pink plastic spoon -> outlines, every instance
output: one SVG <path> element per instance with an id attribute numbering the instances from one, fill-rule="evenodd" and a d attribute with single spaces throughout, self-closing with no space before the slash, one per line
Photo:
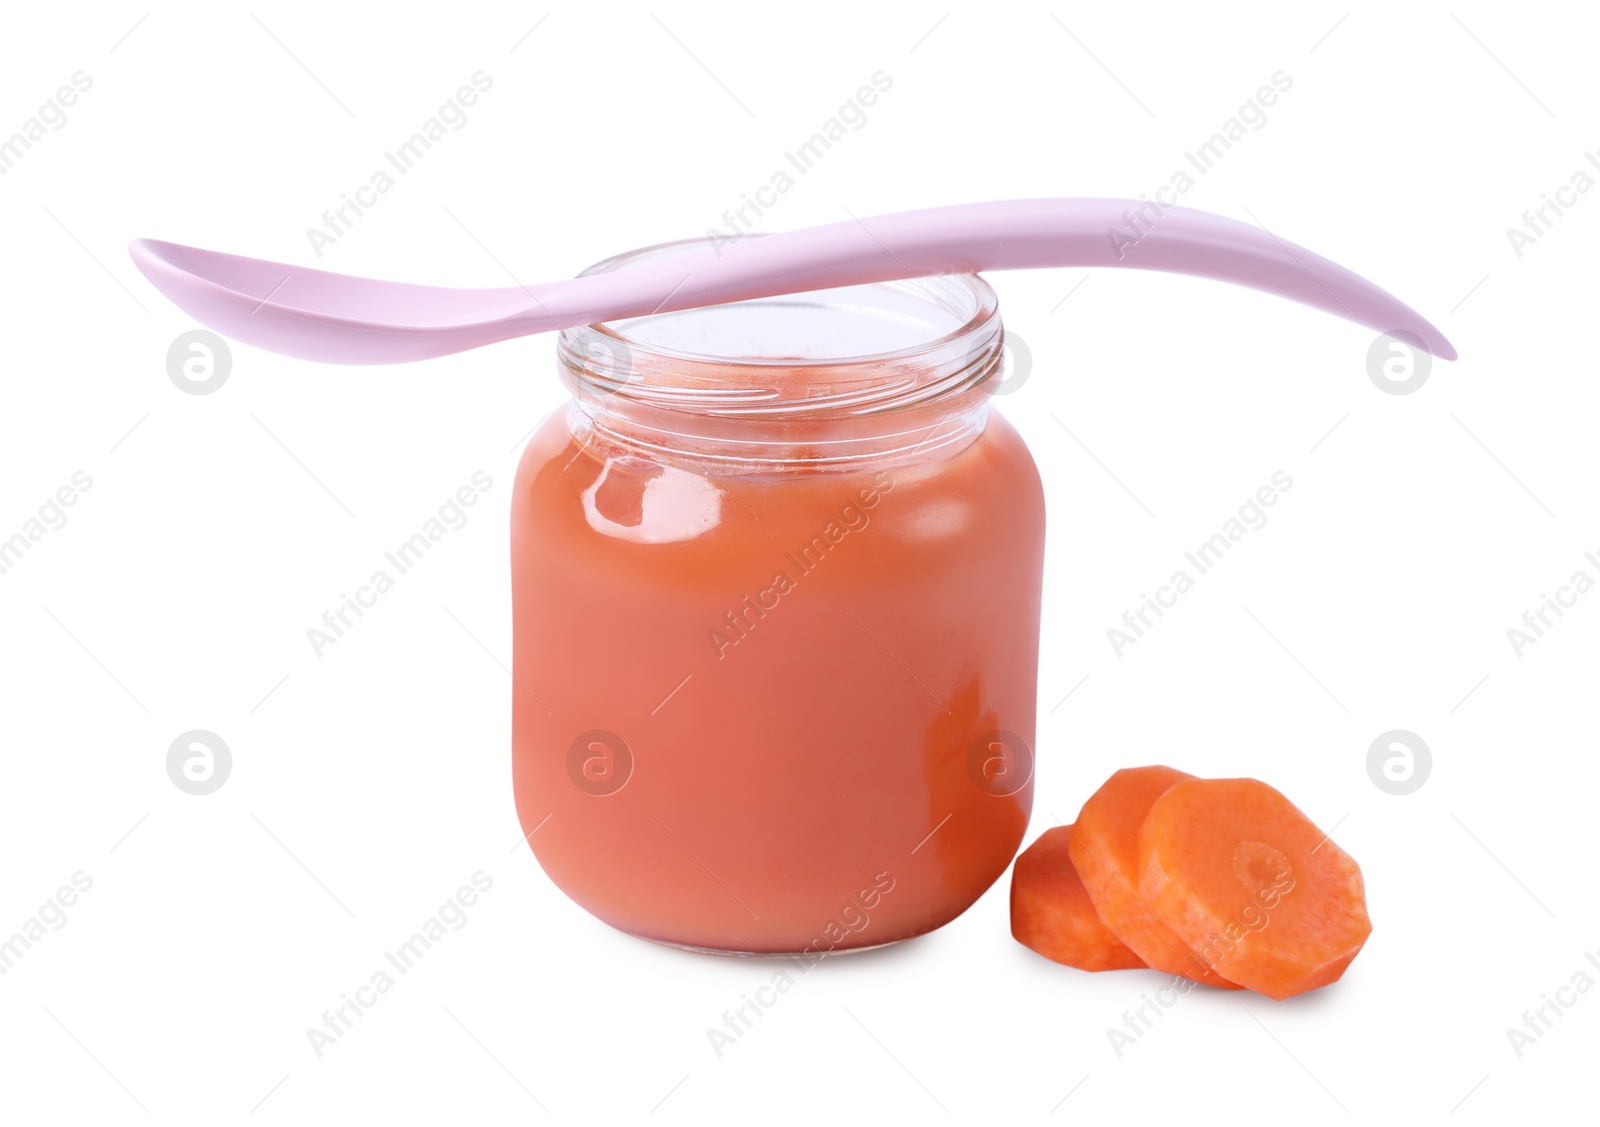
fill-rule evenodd
<path id="1" fill-rule="evenodd" d="M 626 269 L 526 287 L 459 289 L 359 278 L 141 238 L 129 244 L 133 261 L 158 290 L 199 322 L 242 342 L 294 357 L 344 364 L 384 364 L 436 357 L 524 335 L 642 315 L 820 289 L 930 275 L 1001 269 L 1071 266 L 1152 269 L 1213 278 L 1274 293 L 1383 332 L 1409 331 L 1434 355 L 1453 360 L 1457 353 L 1440 331 L 1390 294 L 1336 263 L 1252 225 L 1201 211 L 1123 199 L 1048 198 L 963 204 L 873 217 L 749 239 Z"/>

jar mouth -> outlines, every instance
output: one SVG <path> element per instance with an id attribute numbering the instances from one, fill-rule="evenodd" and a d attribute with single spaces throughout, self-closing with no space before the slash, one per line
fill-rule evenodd
<path id="1" fill-rule="evenodd" d="M 969 272 L 832 288 L 641 316 L 561 330 L 557 346 L 560 371 L 581 401 L 603 396 L 699 414 L 780 417 L 863 414 L 906 409 L 972 392 L 985 400 L 1003 361 L 1003 334 L 995 291 L 981 276 Z M 763 235 L 689 238 L 624 252 L 588 267 L 579 277 L 635 267 Z"/>

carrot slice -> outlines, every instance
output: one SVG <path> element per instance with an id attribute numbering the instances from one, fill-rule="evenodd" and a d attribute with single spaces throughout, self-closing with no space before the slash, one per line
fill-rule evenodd
<path id="1" fill-rule="evenodd" d="M 1140 831 L 1140 893 L 1194 952 L 1231 980 L 1278 1000 L 1336 981 L 1372 931 L 1359 866 L 1277 790 L 1255 779 L 1190 779 L 1175 784 L 1155 801 Z"/>
<path id="2" fill-rule="evenodd" d="M 1100 917 L 1115 934 L 1151 968 L 1222 988 L 1237 989 L 1237 985 L 1213 969 L 1164 923 L 1159 913 L 1142 899 L 1138 891 L 1140 872 L 1139 828 L 1154 803 L 1169 788 L 1194 776 L 1163 765 L 1118 770 L 1093 794 L 1082 809 L 1070 836 L 1070 854 Z"/>
<path id="3" fill-rule="evenodd" d="M 1010 901 L 1012 934 L 1018 941 L 1048 959 L 1088 971 L 1141 968 L 1147 965 L 1099 918 L 1069 854 L 1071 826 L 1057 826 L 1045 832 L 1017 858 L 1013 870 Z"/>

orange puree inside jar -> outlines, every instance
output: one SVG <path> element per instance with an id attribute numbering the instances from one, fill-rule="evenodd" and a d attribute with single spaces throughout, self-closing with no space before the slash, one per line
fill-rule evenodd
<path id="1" fill-rule="evenodd" d="M 1031 807 L 1044 512 L 1038 472 L 1018 433 L 988 403 L 1000 374 L 1003 334 L 992 290 L 972 275 L 865 286 L 668 314 L 562 333 L 559 367 L 575 398 L 538 427 L 520 462 L 513 498 L 514 770 L 518 816 L 539 863 L 562 891 L 601 920 L 636 936 L 693 949 L 746 954 L 819 953 L 875 946 L 927 932 L 960 915 L 1004 872 L 1022 839 Z M 696 244 L 672 244 L 599 264 L 610 270 Z"/>

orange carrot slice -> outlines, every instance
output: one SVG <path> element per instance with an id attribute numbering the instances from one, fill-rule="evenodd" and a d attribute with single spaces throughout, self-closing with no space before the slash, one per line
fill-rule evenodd
<path id="1" fill-rule="evenodd" d="M 1118 770 L 1086 802 L 1070 835 L 1070 854 L 1099 916 L 1112 931 L 1151 968 L 1222 988 L 1237 989 L 1237 985 L 1216 971 L 1168 927 L 1157 911 L 1140 896 L 1140 827 L 1155 801 L 1172 786 L 1194 777 L 1164 765 Z"/>
<path id="2" fill-rule="evenodd" d="M 1011 932 L 1018 941 L 1048 959 L 1088 971 L 1141 968 L 1146 965 L 1099 917 L 1069 855 L 1070 826 L 1057 826 L 1043 833 L 1014 863 L 1011 888 Z"/>
<path id="3" fill-rule="evenodd" d="M 1140 894 L 1199 957 L 1233 981 L 1278 1000 L 1336 981 L 1360 949 L 1371 932 L 1360 867 L 1278 791 L 1255 779 L 1190 779 L 1176 783 L 1154 802 L 1140 830 Z"/>

